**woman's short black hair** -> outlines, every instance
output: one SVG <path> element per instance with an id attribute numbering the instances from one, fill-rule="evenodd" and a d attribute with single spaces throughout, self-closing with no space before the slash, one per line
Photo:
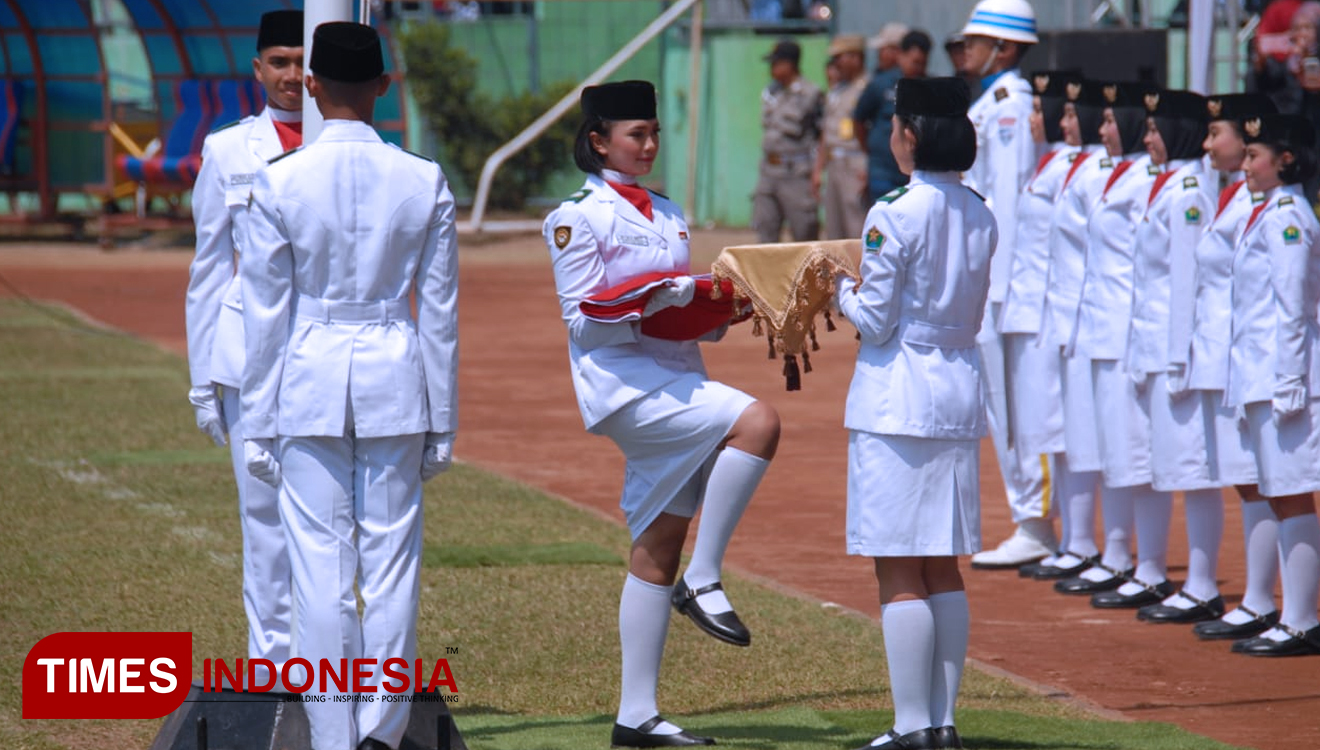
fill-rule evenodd
<path id="1" fill-rule="evenodd" d="M 590 135 L 594 133 L 607 138 L 609 134 L 612 122 L 593 115 L 587 115 L 578 130 L 575 138 L 573 154 L 575 164 L 582 171 L 589 174 L 599 174 L 605 166 L 605 157 L 595 150 L 591 142 Z"/>
<path id="2" fill-rule="evenodd" d="M 976 133 L 968 117 L 952 117 L 913 115 L 898 115 L 899 125 L 912 131 L 915 137 L 914 168 L 926 171 L 945 171 L 962 172 L 970 168 L 975 161 L 977 153 Z"/>

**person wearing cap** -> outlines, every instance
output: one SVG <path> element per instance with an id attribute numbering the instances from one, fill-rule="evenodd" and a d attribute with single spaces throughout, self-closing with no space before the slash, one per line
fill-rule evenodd
<path id="1" fill-rule="evenodd" d="M 1026 571 L 1033 579 L 1054 580 L 1075 576 L 1099 561 L 1095 530 L 1102 461 L 1098 437 L 1090 361 L 1064 356 L 1071 343 L 1084 274 L 1089 216 L 1099 201 L 1121 151 L 1118 141 L 1101 141 L 1101 126 L 1106 105 L 1101 81 L 1083 80 L 1066 82 L 1062 129 L 1067 140 L 1079 139 L 1083 147 L 1066 174 L 1051 216 L 1048 239 L 1049 259 L 1040 332 L 1036 344 L 1059 358 L 1060 394 L 1063 412 L 1064 450 L 1054 454 L 1050 465 L 1053 490 L 1067 542 L 1057 552 Z"/>
<path id="2" fill-rule="evenodd" d="M 824 182 L 825 239 L 843 239 L 859 236 L 865 214 L 864 205 L 866 187 L 867 155 L 858 142 L 853 117 L 857 102 L 867 83 L 864 73 L 865 39 L 860 35 L 841 35 L 832 40 L 827 54 L 839 71 L 840 82 L 830 88 L 826 96 L 820 143 L 812 176 L 812 189 L 819 195 L 823 173 L 828 175 Z"/>
<path id="3" fill-rule="evenodd" d="M 786 222 L 793 241 L 809 241 L 819 239 L 818 199 L 812 185 L 812 175 L 816 157 L 814 151 L 820 140 L 824 96 L 817 86 L 801 76 L 799 67 L 801 50 L 795 42 L 786 40 L 778 43 L 765 59 L 769 62 L 772 80 L 762 92 L 762 152 L 757 183 L 753 197 L 752 228 L 756 231 L 759 243 L 779 242 L 782 229 Z"/>
<path id="4" fill-rule="evenodd" d="M 888 22 L 882 26 L 878 32 L 868 40 L 867 46 L 876 53 L 876 65 L 873 73 L 879 73 L 890 70 L 896 67 L 902 39 L 911 31 L 905 24 L 898 22 Z"/>
<path id="5" fill-rule="evenodd" d="M 1038 454 L 1028 455 L 1016 449 L 1008 434 L 1008 374 L 999 326 L 1012 262 L 1017 245 L 1017 202 L 1040 156 L 1030 134 L 1031 87 L 1018 71 L 1021 58 L 1037 40 L 1034 9 L 1026 0 L 980 0 L 962 30 L 966 51 L 963 70 L 980 76 L 982 92 L 968 113 L 978 132 L 978 159 L 966 175 L 969 186 L 985 196 L 1000 228 L 1000 249 L 994 260 L 986 321 L 979 338 L 984 366 L 991 436 L 1016 531 L 996 548 L 973 556 L 972 567 L 989 568 L 1015 567 L 1044 558 L 1058 546 L 1049 511 L 1047 459 Z"/>
<path id="6" fill-rule="evenodd" d="M 943 43 L 943 48 L 949 60 L 955 75 L 968 83 L 974 99 L 978 97 L 980 93 L 981 77 L 966 71 L 965 66 L 966 47 L 964 38 L 960 32 L 956 32 L 947 36 Z"/>
<path id="7" fill-rule="evenodd" d="M 1152 163 L 1163 170 L 1152 184 L 1134 242 L 1133 287 L 1125 367 L 1140 396 L 1138 406 L 1147 412 L 1152 486 L 1156 491 L 1182 492 L 1189 538 L 1188 574 L 1180 592 L 1139 607 L 1136 618 L 1154 622 L 1212 619 L 1224 613 L 1218 589 L 1215 560 L 1222 531 L 1223 505 L 1221 485 L 1212 475 L 1205 445 L 1205 431 L 1199 400 L 1170 398 L 1169 375 L 1173 288 L 1194 285 L 1194 251 L 1217 201 L 1218 176 L 1205 168 L 1202 145 L 1207 134 L 1206 98 L 1193 92 L 1170 90 L 1146 94 L 1147 122 L 1145 144 Z M 1170 517 L 1137 511 L 1136 534 L 1142 545 L 1151 547 L 1157 560 L 1167 560 Z"/>
<path id="8" fill-rule="evenodd" d="M 959 176 L 976 158 L 976 134 L 967 114 L 970 95 L 964 82 L 956 78 L 902 79 L 898 85 L 891 145 L 901 170 L 911 175 L 910 183 L 880 198 L 865 218 L 860 283 L 840 274 L 833 303 L 858 330 L 861 344 L 844 414 L 849 440 L 846 538 L 848 554 L 873 557 L 882 611 L 881 621 L 895 714 L 893 728 L 864 747 L 891 750 L 962 747 L 953 717 L 967 646 L 970 612 L 956 556 L 976 552 L 980 547 L 978 443 L 986 430 L 976 332 L 981 324 L 997 236 L 996 222 L 979 195 L 962 184 Z"/>
<path id="9" fill-rule="evenodd" d="M 659 671 L 667 638 L 671 606 L 715 639 L 737 646 L 750 646 L 751 635 L 729 602 L 721 583 L 723 557 L 732 535 L 778 446 L 779 418 L 773 407 L 707 376 L 697 340 L 661 338 L 647 321 L 670 307 L 686 307 L 693 299 L 696 282 L 690 274 L 689 228 L 678 205 L 637 183 L 650 173 L 660 145 L 655 89 L 648 81 L 627 81 L 585 88 L 580 99 L 584 117 L 575 142 L 574 162 L 587 176 L 585 186 L 548 215 L 543 228 L 569 342 L 569 356 L 577 402 L 587 431 L 611 439 L 627 459 L 621 506 L 633 541 L 620 599 L 618 624 L 621 649 L 621 691 L 610 744 L 617 747 L 658 747 L 714 744 L 712 739 L 690 734 L 660 716 L 656 696 Z M 607 322 L 585 316 L 581 304 L 597 295 L 660 272 L 668 275 L 667 285 L 650 297 L 639 316 Z M 700 506 L 701 514 L 689 567 L 679 576 L 680 555 L 693 517 Z M 701 340 L 718 340 L 722 328 Z"/>
<path id="10" fill-rule="evenodd" d="M 223 125 L 205 138 L 201 166 L 191 197 L 196 233 L 196 254 L 190 266 L 185 312 L 189 367 L 192 385 L 189 394 L 199 428 L 221 446 L 229 444 L 237 488 L 243 544 L 243 602 L 248 624 L 248 657 L 266 659 L 277 667 L 289 658 L 291 605 L 290 569 L 284 531 L 279 515 L 276 490 L 249 475 L 244 460 L 240 392 L 244 355 L 244 334 L 236 259 L 246 243 L 246 211 L 254 175 L 264 162 L 301 143 L 303 55 L 303 12 L 277 9 L 261 16 L 252 73 L 265 92 L 267 105 L 260 113 Z"/>
<path id="11" fill-rule="evenodd" d="M 864 149 L 868 158 L 866 204 L 871 205 L 881 196 L 907 183 L 907 176 L 898 169 L 889 145 L 897 83 L 901 78 L 925 78 L 930 42 L 929 36 L 919 30 L 907 31 L 896 46 L 898 50 L 895 65 L 886 70 L 875 73 L 859 97 L 853 115 L 857 140 Z"/>
<path id="12" fill-rule="evenodd" d="M 289 542 L 296 612 L 293 655 L 310 661 L 377 660 L 361 683 L 380 687 L 386 659 L 415 659 L 422 529 L 422 483 L 448 468 L 457 422 L 457 253 L 454 200 L 439 164 L 384 142 L 372 126 L 375 100 L 388 89 L 380 38 L 371 26 L 333 21 L 316 26 L 306 84 L 326 124 L 315 142 L 276 158 L 257 171 L 250 201 L 247 242 L 240 261 L 246 348 L 242 401 L 248 470 L 279 489 L 279 506 Z M 335 702 L 307 702 L 313 750 L 382 750 L 398 748 L 409 720 L 408 702 Z M 359 619 L 357 595 L 365 606 Z"/>
<path id="13" fill-rule="evenodd" d="M 1232 322 L 1226 404 L 1236 407 L 1257 467 L 1259 493 L 1267 499 L 1279 520 L 1282 608 L 1278 623 L 1258 636 L 1234 642 L 1232 651 L 1255 656 L 1287 656 L 1320 654 L 1320 621 L 1317 617 L 1317 598 L 1320 593 L 1320 529 L 1313 496 L 1320 487 L 1320 402 L 1314 386 L 1320 382 L 1320 358 L 1315 351 L 1320 274 L 1320 225 L 1301 186 L 1317 169 L 1315 126 L 1306 118 L 1288 115 L 1268 115 L 1243 122 L 1246 144 L 1245 172 L 1248 189 L 1265 195 L 1237 239 L 1231 278 Z"/>
<path id="14" fill-rule="evenodd" d="M 1264 196 L 1246 188 L 1241 168 L 1245 154 L 1242 121 L 1277 112 L 1273 100 L 1263 93 L 1210 96 L 1207 101 L 1208 131 L 1204 146 L 1212 169 L 1229 177 L 1229 183 L 1219 194 L 1207 229 L 1194 249 L 1194 286 L 1174 283 L 1171 298 L 1169 391 L 1172 400 L 1199 402 L 1205 426 L 1203 441 L 1212 476 L 1222 487 L 1235 486 L 1240 497 L 1244 538 L 1245 586 L 1239 605 L 1216 619 L 1197 622 L 1192 631 L 1199 638 L 1209 640 L 1237 640 L 1258 635 L 1279 621 L 1273 595 L 1278 579 L 1278 519 L 1266 499 L 1259 494 L 1255 459 L 1239 427 L 1235 408 L 1224 406 L 1224 392 L 1228 385 L 1232 266 L 1236 236 L 1241 232 L 1255 206 L 1264 202 Z M 1205 505 L 1188 506 L 1188 543 L 1192 555 L 1204 555 L 1212 569 L 1223 532 L 1222 504 L 1218 520 Z M 1162 602 L 1165 609 L 1148 611 L 1147 619 L 1183 622 L 1201 619 L 1210 609 L 1177 594 Z"/>
<path id="15" fill-rule="evenodd" d="M 1091 595 L 1091 605 L 1100 608 L 1134 608 L 1159 601 L 1173 593 L 1173 584 L 1167 580 L 1167 537 L 1172 495 L 1152 488 L 1149 391 L 1132 380 L 1125 365 L 1134 291 L 1135 237 L 1157 177 L 1165 170 L 1144 150 L 1149 99 L 1159 92 L 1150 84 L 1105 84 L 1102 88 L 1107 103 L 1101 133 L 1110 151 L 1126 154 L 1113 170 L 1088 221 L 1085 267 L 1072 343 L 1066 354 L 1090 363 L 1096 421 L 1094 426 L 1101 454 L 1103 489 L 1101 495 L 1103 525 L 1107 537 L 1101 562 L 1055 585 L 1061 593 Z M 1133 571 L 1129 536 L 1134 523 L 1148 531 L 1137 538 L 1137 566 Z"/>
<path id="16" fill-rule="evenodd" d="M 1074 128 L 1065 136 L 1063 121 L 1067 87 L 1080 84 L 1081 76 L 1070 71 L 1035 71 L 1028 77 L 1033 89 L 1033 109 L 1030 119 L 1032 139 L 1046 149 L 1018 202 L 1018 240 L 1000 323 L 1010 377 L 1009 415 L 1015 447 L 1026 455 L 1061 454 L 1064 449 L 1064 438 L 1060 367 L 1061 361 L 1056 351 L 1037 345 L 1043 314 L 1050 254 L 1049 237 L 1054 206 L 1072 166 L 1083 152 L 1080 134 Z M 1030 563 L 1019 568 L 1019 574 L 1029 578 L 1042 563 Z M 1049 515 L 1055 515 L 1059 505 L 1051 503 Z M 1055 554 L 1041 561 L 1046 564 L 1054 562 Z M 1067 549 L 1066 537 L 1059 549 Z"/>

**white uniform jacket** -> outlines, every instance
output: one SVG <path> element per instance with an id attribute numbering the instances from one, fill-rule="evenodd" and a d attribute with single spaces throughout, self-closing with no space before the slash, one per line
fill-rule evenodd
<path id="1" fill-rule="evenodd" d="M 1284 378 L 1303 376 L 1309 400 L 1318 397 L 1315 386 L 1320 380 L 1320 357 L 1311 356 L 1317 333 L 1317 306 L 1320 302 L 1320 226 L 1300 185 L 1285 185 L 1267 193 L 1267 206 L 1241 233 L 1234 256 L 1232 270 L 1232 329 L 1229 382 L 1225 400 L 1228 407 L 1273 400 L 1276 385 Z"/>
<path id="2" fill-rule="evenodd" d="M 202 165 L 192 192 L 192 207 L 196 229 L 196 254 L 191 265 L 186 304 L 186 327 L 191 383 L 195 388 L 215 383 L 237 388 L 241 385 L 244 350 L 240 285 L 237 274 L 238 254 L 246 237 L 247 208 L 255 173 L 268 161 L 284 151 L 267 108 L 260 113 L 209 133 L 203 144 Z"/>
<path id="3" fill-rule="evenodd" d="M 1046 154 L 1020 196 L 1017 211 L 1016 245 L 1013 254 L 1007 292 L 999 323 L 1000 333 L 1038 334 L 1041 328 L 1050 258 L 1049 236 L 1055 202 L 1072 167 L 1082 152 L 1082 148 L 1054 143 L 1055 148 Z"/>
<path id="4" fill-rule="evenodd" d="M 1041 329 L 1038 339 L 1039 345 L 1063 348 L 1069 345 L 1073 333 L 1085 270 L 1088 219 L 1100 199 L 1101 194 L 1115 165 L 1114 159 L 1108 156 L 1102 146 L 1087 146 L 1067 173 L 1061 192 L 1053 207 L 1047 244 L 1049 255 Z"/>
<path id="5" fill-rule="evenodd" d="M 845 427 L 872 433 L 962 440 L 979 439 L 986 431 L 980 357 L 975 343 L 988 293 L 990 265 L 998 234 L 994 217 L 979 197 L 959 181 L 957 173 L 917 171 L 912 174 L 909 186 L 891 192 L 872 207 L 865 222 L 860 284 L 844 281 L 836 294 L 838 308 L 857 329 L 862 340 L 846 404 Z"/>
<path id="6" fill-rule="evenodd" d="M 1177 192 L 1169 208 L 1169 219 L 1173 222 L 1169 252 L 1170 288 L 1167 354 L 1169 367 L 1186 369 L 1194 324 L 1198 278 L 1197 248 L 1205 239 L 1218 212 L 1220 173 L 1214 170 L 1207 156 L 1199 160 L 1195 168 L 1188 168 L 1181 179 L 1186 189 L 1189 175 L 1196 180 L 1195 189 L 1187 189 Z"/>
<path id="7" fill-rule="evenodd" d="M 1151 186 L 1162 170 L 1151 162 L 1148 154 L 1127 156 L 1128 165 L 1118 164 L 1088 222 L 1085 271 L 1070 355 L 1093 360 L 1124 360 L 1132 307 L 1135 231 L 1145 211 Z"/>
<path id="8" fill-rule="evenodd" d="M 1029 120 L 1033 107 L 1032 89 L 1016 68 L 995 77 L 969 109 L 968 116 L 977 132 L 977 158 L 965 177 L 968 185 L 986 198 L 986 204 L 992 211 L 1000 231 L 999 244 L 991 268 L 990 301 L 1000 302 L 1005 298 L 1012 261 L 1017 245 L 1018 200 L 1022 190 L 1031 177 L 1038 160 L 1036 144 L 1031 136 Z"/>
<path id="9" fill-rule="evenodd" d="M 590 429 L 622 407 L 693 372 L 705 374 L 698 343 L 661 340 L 641 334 L 639 323 L 598 323 L 583 316 L 578 308 L 581 300 L 649 272 L 690 272 L 688 227 L 679 207 L 661 195 L 651 193 L 654 222 L 648 219 L 599 176 L 589 175 L 583 188 L 549 214 L 544 224 L 545 240 L 550 251 L 562 316 L 569 333 L 569 355 L 576 395 L 585 426 Z"/>
<path id="10" fill-rule="evenodd" d="M 1201 185 L 1217 180 L 1217 176 L 1204 174 L 1201 159 L 1170 161 L 1152 188 L 1145 213 L 1137 229 L 1134 255 L 1132 311 L 1127 348 L 1127 370 L 1136 376 L 1167 372 L 1170 364 L 1170 310 L 1173 284 L 1190 287 L 1192 255 L 1213 205 L 1211 196 Z M 1190 296 L 1180 292 L 1186 301 Z"/>
<path id="11" fill-rule="evenodd" d="M 1221 391 L 1227 388 L 1231 337 L 1232 283 L 1232 266 L 1238 237 L 1242 232 L 1254 207 L 1264 201 L 1264 196 L 1252 194 L 1240 178 L 1227 188 L 1226 203 L 1216 216 L 1196 248 L 1196 283 L 1192 328 L 1190 334 L 1176 324 L 1170 336 L 1187 335 L 1186 346 L 1179 340 L 1174 341 L 1172 355 L 1176 364 L 1181 354 L 1188 367 L 1187 376 L 1188 385 L 1191 389 Z"/>
<path id="12" fill-rule="evenodd" d="M 317 141 L 277 159 L 258 172 L 253 192 L 248 241 L 240 262 L 247 341 L 242 401 L 247 437 L 316 436 L 371 438 L 456 430 L 457 301 L 457 253 L 454 200 L 440 165 L 383 142 L 372 126 L 358 121 L 328 120 Z M 409 292 L 416 294 L 417 318 L 412 320 Z"/>

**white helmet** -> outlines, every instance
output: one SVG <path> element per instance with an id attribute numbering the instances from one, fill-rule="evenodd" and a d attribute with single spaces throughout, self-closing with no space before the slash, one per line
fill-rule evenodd
<path id="1" fill-rule="evenodd" d="M 1036 18 L 1033 8 L 1027 0 L 981 0 L 975 6 L 967 23 L 961 32 L 964 36 L 973 35 L 992 37 L 1009 41 L 1033 44 L 1039 42 L 1036 32 Z"/>

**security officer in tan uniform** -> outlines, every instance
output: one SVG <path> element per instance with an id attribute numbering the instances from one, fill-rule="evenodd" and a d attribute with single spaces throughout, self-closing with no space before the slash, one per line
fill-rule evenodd
<path id="1" fill-rule="evenodd" d="M 856 137 L 853 115 L 858 100 L 867 83 L 864 73 L 865 59 L 865 39 L 860 35 L 841 35 L 832 40 L 828 53 L 831 61 L 838 67 L 840 81 L 826 94 L 821 140 L 812 177 L 813 190 L 819 193 L 822 181 L 822 172 L 826 173 L 823 198 L 827 240 L 860 237 L 866 209 L 863 204 L 868 164 L 867 155 L 861 148 Z"/>
<path id="2" fill-rule="evenodd" d="M 818 203 L 812 188 L 812 175 L 815 158 L 814 150 L 819 139 L 824 96 L 817 86 L 801 77 L 799 66 L 801 49 L 792 41 L 780 41 L 766 59 L 770 62 L 773 81 L 762 92 L 763 151 L 753 203 L 752 225 L 760 243 L 779 242 L 782 225 L 787 221 L 793 241 L 816 240 L 819 233 Z"/>

